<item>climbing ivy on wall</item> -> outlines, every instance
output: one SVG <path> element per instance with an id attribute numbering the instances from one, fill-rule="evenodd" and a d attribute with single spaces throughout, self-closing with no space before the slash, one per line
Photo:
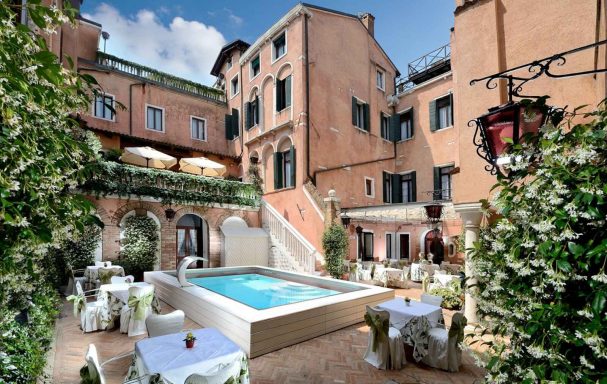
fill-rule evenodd
<path id="1" fill-rule="evenodd" d="M 145 216 L 139 216 L 135 215 L 127 218 L 124 224 L 124 237 L 121 242 L 123 248 L 120 253 L 120 263 L 128 274 L 139 276 L 145 271 L 152 271 L 157 261 L 157 253 L 159 246 L 158 226 L 152 218 Z"/>

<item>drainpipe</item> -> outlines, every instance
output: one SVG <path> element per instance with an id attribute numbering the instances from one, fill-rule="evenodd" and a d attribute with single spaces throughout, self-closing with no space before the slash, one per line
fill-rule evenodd
<path id="1" fill-rule="evenodd" d="M 129 135 L 133 136 L 132 131 L 133 116 L 132 109 L 132 90 L 133 86 L 135 86 L 140 85 L 145 86 L 145 82 L 141 82 L 137 83 L 133 83 L 129 85 Z"/>
<path id="2" fill-rule="evenodd" d="M 309 69 L 308 28 L 308 15 L 304 13 L 304 38 L 305 60 L 306 84 L 305 83 L 306 96 L 305 94 L 306 100 L 306 174 L 308 179 L 310 179 L 310 126 L 311 122 L 310 113 L 310 81 L 309 76 L 310 72 Z M 316 186 L 316 176 L 312 177 L 312 183 Z"/>

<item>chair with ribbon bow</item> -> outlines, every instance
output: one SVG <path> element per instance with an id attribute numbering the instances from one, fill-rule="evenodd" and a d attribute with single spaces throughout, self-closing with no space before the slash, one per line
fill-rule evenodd
<path id="1" fill-rule="evenodd" d="M 148 285 L 146 286 L 135 286 L 129 287 L 129 296 L 127 304 L 122 307 L 120 321 L 120 331 L 123 333 L 128 333 L 129 337 L 147 333 L 147 329 L 145 323 L 146 318 L 152 311 L 152 302 L 154 298 L 154 285 Z"/>
<path id="2" fill-rule="evenodd" d="M 432 328 L 429 332 L 428 354 L 421 360 L 426 364 L 432 367 L 453 372 L 458 372 L 461 364 L 461 356 L 462 352 L 459 345 L 464 339 L 464 329 L 467 324 L 467 320 L 462 313 L 458 312 L 453 315 L 451 326 L 448 331 L 442 328 Z"/>
<path id="3" fill-rule="evenodd" d="M 392 369 L 397 370 L 402 368 L 406 364 L 404 344 L 399 330 L 389 325 L 389 312 L 366 306 L 365 321 L 369 328 L 368 346 L 364 356 L 365 361 L 380 369 Z"/>
<path id="4" fill-rule="evenodd" d="M 92 297 L 96 297 L 96 294 L 91 294 L 87 295 L 87 293 L 96 292 L 96 290 L 88 291 L 83 290 L 80 282 L 76 282 L 76 288 L 77 294 L 68 296 L 67 300 L 73 302 L 73 313 L 76 318 L 80 313 L 80 321 L 82 332 L 92 332 L 103 328 L 101 321 L 104 302 L 100 300 L 89 302 L 87 302 L 87 298 Z"/>

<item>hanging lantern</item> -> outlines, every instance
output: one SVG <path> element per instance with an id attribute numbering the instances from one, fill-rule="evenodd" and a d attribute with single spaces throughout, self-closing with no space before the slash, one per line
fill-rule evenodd
<path id="1" fill-rule="evenodd" d="M 169 207 L 169 208 L 165 210 L 165 216 L 168 221 L 171 222 L 174 218 L 176 214 L 176 211 Z"/>
<path id="2" fill-rule="evenodd" d="M 347 229 L 349 226 L 351 222 L 351 218 L 345 213 L 341 215 L 341 220 L 344 227 L 345 228 Z"/>
<path id="3" fill-rule="evenodd" d="M 430 223 L 437 223 L 441 221 L 443 205 L 439 204 L 432 204 L 428 205 L 425 205 L 424 208 L 425 209 L 427 218 Z"/>

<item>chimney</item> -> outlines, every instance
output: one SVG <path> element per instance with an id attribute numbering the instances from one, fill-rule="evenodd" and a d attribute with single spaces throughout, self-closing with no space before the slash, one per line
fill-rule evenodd
<path id="1" fill-rule="evenodd" d="M 365 13 L 360 16 L 361 21 L 367 29 L 370 35 L 374 37 L 374 25 L 375 17 L 370 13 Z"/>

